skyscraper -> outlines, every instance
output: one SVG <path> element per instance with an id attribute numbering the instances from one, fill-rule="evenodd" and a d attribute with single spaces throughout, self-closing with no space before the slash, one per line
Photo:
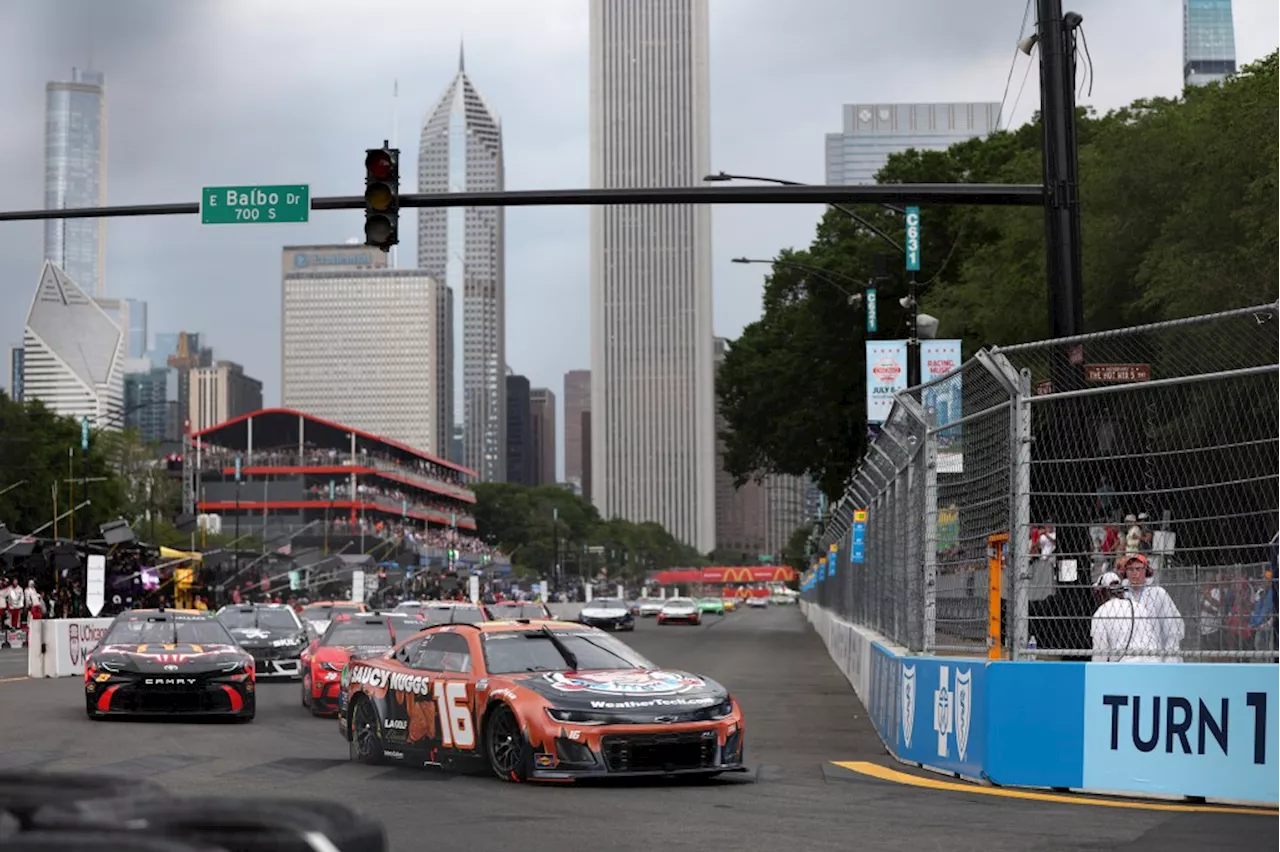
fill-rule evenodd
<path id="1" fill-rule="evenodd" d="M 533 388 L 530 392 L 530 403 L 533 444 L 533 477 L 535 485 L 552 485 L 557 483 L 556 466 L 556 400 L 554 392 L 546 388 Z"/>
<path id="2" fill-rule="evenodd" d="M 844 104 L 842 132 L 826 134 L 826 184 L 831 185 L 875 184 L 875 175 L 885 164 L 889 156 L 913 148 L 920 150 L 944 150 L 959 142 L 988 135 L 996 130 L 1000 119 L 1000 104 L 996 102 L 964 103 Z"/>
<path id="3" fill-rule="evenodd" d="M 1236 71 L 1236 63 L 1232 6 L 1231 0 L 1183 0 L 1183 72 L 1185 85 L 1200 85 L 1221 80 Z"/>
<path id="4" fill-rule="evenodd" d="M 590 409 L 590 392 L 591 374 L 589 370 L 574 370 L 566 373 L 564 377 L 564 451 L 565 481 L 579 488 L 582 484 L 584 461 L 584 450 L 582 440 L 582 413 Z"/>
<path id="5" fill-rule="evenodd" d="M 45 207 L 51 209 L 98 207 L 106 204 L 107 122 L 103 75 L 99 72 L 82 71 L 73 68 L 71 82 L 49 82 L 46 86 L 45 163 Z M 105 296 L 105 220 L 85 219 L 46 219 L 44 238 L 44 258 L 56 265 L 89 296 Z"/>
<path id="6" fill-rule="evenodd" d="M 661 523 L 672 535 L 706 553 L 714 548 L 715 532 L 715 465 L 712 345 L 711 214 L 706 206 L 675 205 L 591 208 L 591 362 L 592 496 L 602 515 Z M 591 183 L 597 188 L 694 186 L 710 171 L 708 0 L 594 0 L 590 5 L 590 97 Z"/>
<path id="7" fill-rule="evenodd" d="M 418 268 L 449 287 L 451 300 L 461 293 L 461 320 L 462 406 L 458 411 L 452 362 L 443 373 L 448 384 L 441 399 L 453 401 L 454 410 L 437 425 L 443 439 L 451 423 L 460 416 L 464 434 L 462 463 L 475 470 L 482 481 L 504 481 L 506 460 L 505 305 L 504 213 L 502 208 L 420 208 L 418 215 Z M 502 191 L 505 180 L 500 120 L 484 101 L 466 73 L 461 51 L 457 74 L 422 125 L 419 156 L 419 192 Z M 456 351 L 455 336 L 450 331 L 448 351 Z"/>
<path id="8" fill-rule="evenodd" d="M 534 453 L 530 398 L 530 382 L 524 375 L 508 374 L 505 378 L 507 428 L 506 435 L 506 473 L 508 482 L 531 486 L 537 484 L 533 477 L 533 457 Z"/>

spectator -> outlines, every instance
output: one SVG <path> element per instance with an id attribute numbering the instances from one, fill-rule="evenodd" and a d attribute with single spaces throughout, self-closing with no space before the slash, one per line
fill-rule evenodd
<path id="1" fill-rule="evenodd" d="M 1139 553 L 1129 553 L 1118 561 L 1128 583 L 1130 596 L 1145 607 L 1151 616 L 1150 631 L 1154 636 L 1158 647 L 1164 651 L 1164 662 L 1181 662 L 1181 643 L 1185 634 L 1185 625 L 1182 615 L 1166 589 L 1148 583 L 1154 573 L 1146 556 Z"/>
<path id="2" fill-rule="evenodd" d="M 43 598 L 36 586 L 35 579 L 30 579 L 24 594 L 24 603 L 29 613 L 29 618 L 34 619 L 40 619 L 44 617 L 45 605 Z"/>
<path id="3" fill-rule="evenodd" d="M 1153 616 L 1145 606 L 1128 594 L 1123 581 L 1116 572 L 1106 572 L 1098 580 L 1096 588 L 1104 600 L 1094 613 L 1090 628 L 1093 651 L 1092 662 L 1154 662 L 1162 649 L 1155 631 L 1149 628 Z"/>
<path id="4" fill-rule="evenodd" d="M 9 586 L 4 592 L 8 611 L 10 628 L 14 630 L 20 629 L 22 625 L 22 615 L 25 603 L 25 595 L 17 577 L 13 577 Z"/>

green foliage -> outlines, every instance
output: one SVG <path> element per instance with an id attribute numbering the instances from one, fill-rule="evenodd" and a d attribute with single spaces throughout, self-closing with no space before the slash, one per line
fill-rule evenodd
<path id="1" fill-rule="evenodd" d="M 637 577 L 647 571 L 704 564 L 697 552 L 673 539 L 660 525 L 653 523 L 636 524 L 620 519 L 602 520 L 593 505 L 560 486 L 530 487 L 512 483 L 481 483 L 473 486 L 477 497 L 475 514 L 479 536 L 508 553 L 517 569 L 540 574 L 548 572 L 554 564 L 558 545 L 562 569 L 568 575 L 594 576 L 602 568 L 607 568 L 610 577 Z M 592 553 L 590 548 L 601 548 L 602 552 Z"/>
<path id="2" fill-rule="evenodd" d="M 1078 114 L 1086 328 L 1097 331 L 1275 301 L 1278 274 L 1277 161 L 1276 52 L 1222 84 L 1189 88 L 1182 98 L 1141 100 L 1101 117 L 1084 108 Z M 905 338 L 907 317 L 896 301 L 908 291 L 900 253 L 833 207 L 823 217 L 808 249 L 782 251 L 765 284 L 764 314 L 732 344 L 717 378 L 718 405 L 725 422 L 726 466 L 740 484 L 768 473 L 812 476 L 830 498 L 837 499 L 866 451 L 864 315 L 839 289 L 789 262 L 814 266 L 837 278 L 869 281 L 875 274 L 877 254 L 889 254 L 889 279 L 878 282 L 879 339 Z M 930 206 L 922 208 L 923 240 L 921 310 L 941 319 L 940 335 L 963 339 L 966 358 L 980 347 L 1042 339 L 1049 335 L 1043 213 L 1039 208 Z M 945 152 L 912 150 L 892 156 L 877 178 L 883 183 L 1038 183 L 1041 179 L 1041 129 L 1038 118 L 1021 128 L 959 143 Z M 861 206 L 855 211 L 892 237 L 904 233 L 900 215 L 883 208 Z"/>

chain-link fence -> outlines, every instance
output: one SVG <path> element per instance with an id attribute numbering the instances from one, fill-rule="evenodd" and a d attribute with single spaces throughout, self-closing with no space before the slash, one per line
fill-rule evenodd
<path id="1" fill-rule="evenodd" d="M 824 532 L 824 556 L 834 542 L 838 569 L 808 591 L 816 602 L 915 651 L 981 651 L 999 644 L 1007 656 L 1079 659 L 1275 659 L 1279 422 L 1276 304 L 1068 339 L 985 350 L 941 380 L 899 393 L 892 412 Z M 851 562 L 853 512 L 867 510 L 863 563 Z"/>

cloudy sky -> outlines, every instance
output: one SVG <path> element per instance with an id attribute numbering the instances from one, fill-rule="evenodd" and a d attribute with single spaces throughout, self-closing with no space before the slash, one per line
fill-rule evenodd
<path id="1" fill-rule="evenodd" d="M 588 184 L 587 0 L 271 0 L 0 0 L 0 210 L 30 209 L 42 206 L 44 84 L 88 65 L 106 73 L 109 110 L 109 204 L 197 201 L 204 185 L 310 183 L 313 195 L 356 195 L 361 191 L 363 149 L 390 135 L 397 110 L 403 174 L 415 175 L 418 127 L 456 71 L 459 40 L 465 38 L 468 73 L 503 121 L 509 189 L 582 187 Z M 843 102 L 1001 101 L 1026 0 L 857 0 L 711 0 L 713 168 L 822 183 L 824 133 L 839 131 Z M 315 212 L 310 224 L 202 227 L 196 216 L 111 220 L 108 230 L 107 293 L 148 301 L 151 331 L 201 331 L 224 357 L 264 380 L 268 405 L 279 401 L 279 251 L 282 244 L 342 242 L 361 233 L 361 213 Z M 513 369 L 561 396 L 563 372 L 588 366 L 588 221 L 585 208 L 514 209 L 508 213 L 508 359 Z M 1181 3 L 1176 0 L 1075 0 L 1064 5 L 1082 14 L 1096 76 L 1090 103 L 1103 110 L 1145 96 L 1178 94 L 1181 86 Z M 768 257 L 781 248 L 808 243 L 820 209 L 721 207 L 714 212 L 716 334 L 732 337 L 758 316 L 762 267 L 733 266 L 732 256 Z M 0 223 L 0 344 L 18 343 L 43 256 L 40 223 Z M 1234 0 L 1237 54 L 1243 64 L 1276 49 L 1278 28 L 1276 0 Z M 1014 125 L 1025 122 L 1039 104 L 1035 71 L 1017 98 L 1029 59 L 1018 55 L 1005 114 Z M 416 257 L 411 222 L 402 228 L 401 259 Z"/>

